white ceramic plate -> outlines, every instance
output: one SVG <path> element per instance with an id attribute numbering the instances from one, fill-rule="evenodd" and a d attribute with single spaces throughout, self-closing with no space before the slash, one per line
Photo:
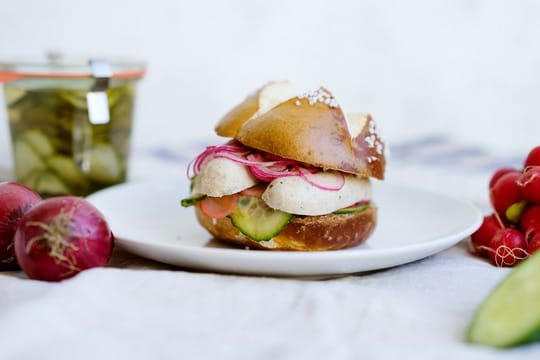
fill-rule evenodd
<path id="1" fill-rule="evenodd" d="M 379 210 L 379 218 L 376 230 L 364 245 L 344 250 L 320 252 L 279 252 L 241 249 L 229 247 L 214 240 L 197 222 L 192 208 L 182 208 L 179 201 L 188 191 L 187 181 L 174 181 L 134 182 L 109 188 L 91 195 L 88 200 L 104 213 L 121 247 L 137 255 L 169 264 L 189 268 L 221 272 L 285 276 L 324 276 L 362 272 L 392 267 L 424 258 L 452 246 L 475 231 L 481 223 L 482 216 L 478 209 L 466 202 L 437 194 L 380 183 L 374 185 L 374 198 Z"/>

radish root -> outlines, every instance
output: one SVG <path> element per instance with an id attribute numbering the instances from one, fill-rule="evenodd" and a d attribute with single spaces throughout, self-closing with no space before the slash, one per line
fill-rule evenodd
<path id="1" fill-rule="evenodd" d="M 511 248 L 505 245 L 500 245 L 497 249 L 493 249 L 487 246 L 480 246 L 480 248 L 495 255 L 494 257 L 495 261 L 495 265 L 499 267 L 507 266 L 511 266 L 515 264 L 519 261 L 526 259 L 530 255 L 527 251 L 521 248 Z"/>

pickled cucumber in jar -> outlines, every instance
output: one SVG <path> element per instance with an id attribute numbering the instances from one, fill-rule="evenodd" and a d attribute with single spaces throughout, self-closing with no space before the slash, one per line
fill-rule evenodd
<path id="1" fill-rule="evenodd" d="M 93 124 L 89 118 L 87 99 L 88 88 L 75 86 L 29 86 L 27 79 L 6 84 L 4 90 L 6 101 L 13 148 L 15 175 L 18 181 L 38 191 L 42 196 L 71 195 L 84 196 L 102 188 L 126 181 L 127 165 L 129 152 L 135 92 L 135 83 L 129 80 L 113 82 L 106 91 L 110 118 L 107 123 Z"/>

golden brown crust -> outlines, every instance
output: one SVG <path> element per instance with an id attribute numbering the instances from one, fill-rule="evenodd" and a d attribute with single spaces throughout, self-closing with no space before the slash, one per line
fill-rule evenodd
<path id="1" fill-rule="evenodd" d="M 259 110 L 259 95 L 264 87 L 263 87 L 247 97 L 244 101 L 236 106 L 223 116 L 214 129 L 218 135 L 225 137 L 234 137 L 242 125 L 254 115 Z"/>
<path id="2" fill-rule="evenodd" d="M 258 112 L 263 112 L 284 101 L 296 95 L 297 91 L 289 81 L 282 81 L 276 82 L 272 81 L 267 83 L 250 95 L 226 114 L 218 123 L 215 128 L 216 133 L 221 136 L 234 138 L 243 124 L 253 117 L 258 115 Z"/>
<path id="3" fill-rule="evenodd" d="M 383 179 L 385 166 L 384 145 L 376 131 L 374 122 L 369 114 L 358 136 L 352 137 L 349 133 L 345 116 L 340 106 L 332 106 L 320 101 L 310 102 L 309 98 L 292 98 L 267 112 L 244 123 L 234 138 L 247 146 L 286 158 L 292 159 L 326 169 L 331 169 L 355 174 Z"/>
<path id="4" fill-rule="evenodd" d="M 243 235 L 232 223 L 229 218 L 213 219 L 205 216 L 196 205 L 196 215 L 199 222 L 206 230 L 216 238 L 223 241 L 256 249 L 277 250 L 289 250 L 312 251 L 335 250 L 355 246 L 365 242 L 374 230 L 376 223 L 376 208 L 372 206 L 364 211 L 356 214 L 332 214 L 320 216 L 314 216 L 294 217 L 281 233 L 269 241 L 258 242 Z"/>

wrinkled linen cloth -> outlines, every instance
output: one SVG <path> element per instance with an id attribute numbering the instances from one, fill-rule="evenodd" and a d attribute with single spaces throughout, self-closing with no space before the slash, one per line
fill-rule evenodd
<path id="1" fill-rule="evenodd" d="M 508 274 L 509 269 L 497 268 L 469 254 L 465 239 L 454 247 L 413 263 L 389 269 L 330 278 L 308 279 L 280 278 L 197 272 L 147 260 L 116 248 L 109 267 L 85 271 L 71 279 L 56 283 L 29 280 L 22 272 L 0 272 L 0 359 L 369 359 L 540 359 L 540 343 L 509 350 L 498 350 L 466 344 L 464 340 L 467 327 L 476 309 L 494 286 Z M 485 212 L 489 211 L 486 184 L 492 170 L 501 165 L 513 165 L 520 157 L 500 159 L 478 149 L 456 144 L 444 138 L 435 137 L 396 145 L 392 152 L 388 181 L 447 193 L 470 200 Z M 190 149 L 153 148 L 133 151 L 132 178 L 158 178 L 162 176 L 184 176 L 186 162 L 203 146 L 199 142 Z"/>

